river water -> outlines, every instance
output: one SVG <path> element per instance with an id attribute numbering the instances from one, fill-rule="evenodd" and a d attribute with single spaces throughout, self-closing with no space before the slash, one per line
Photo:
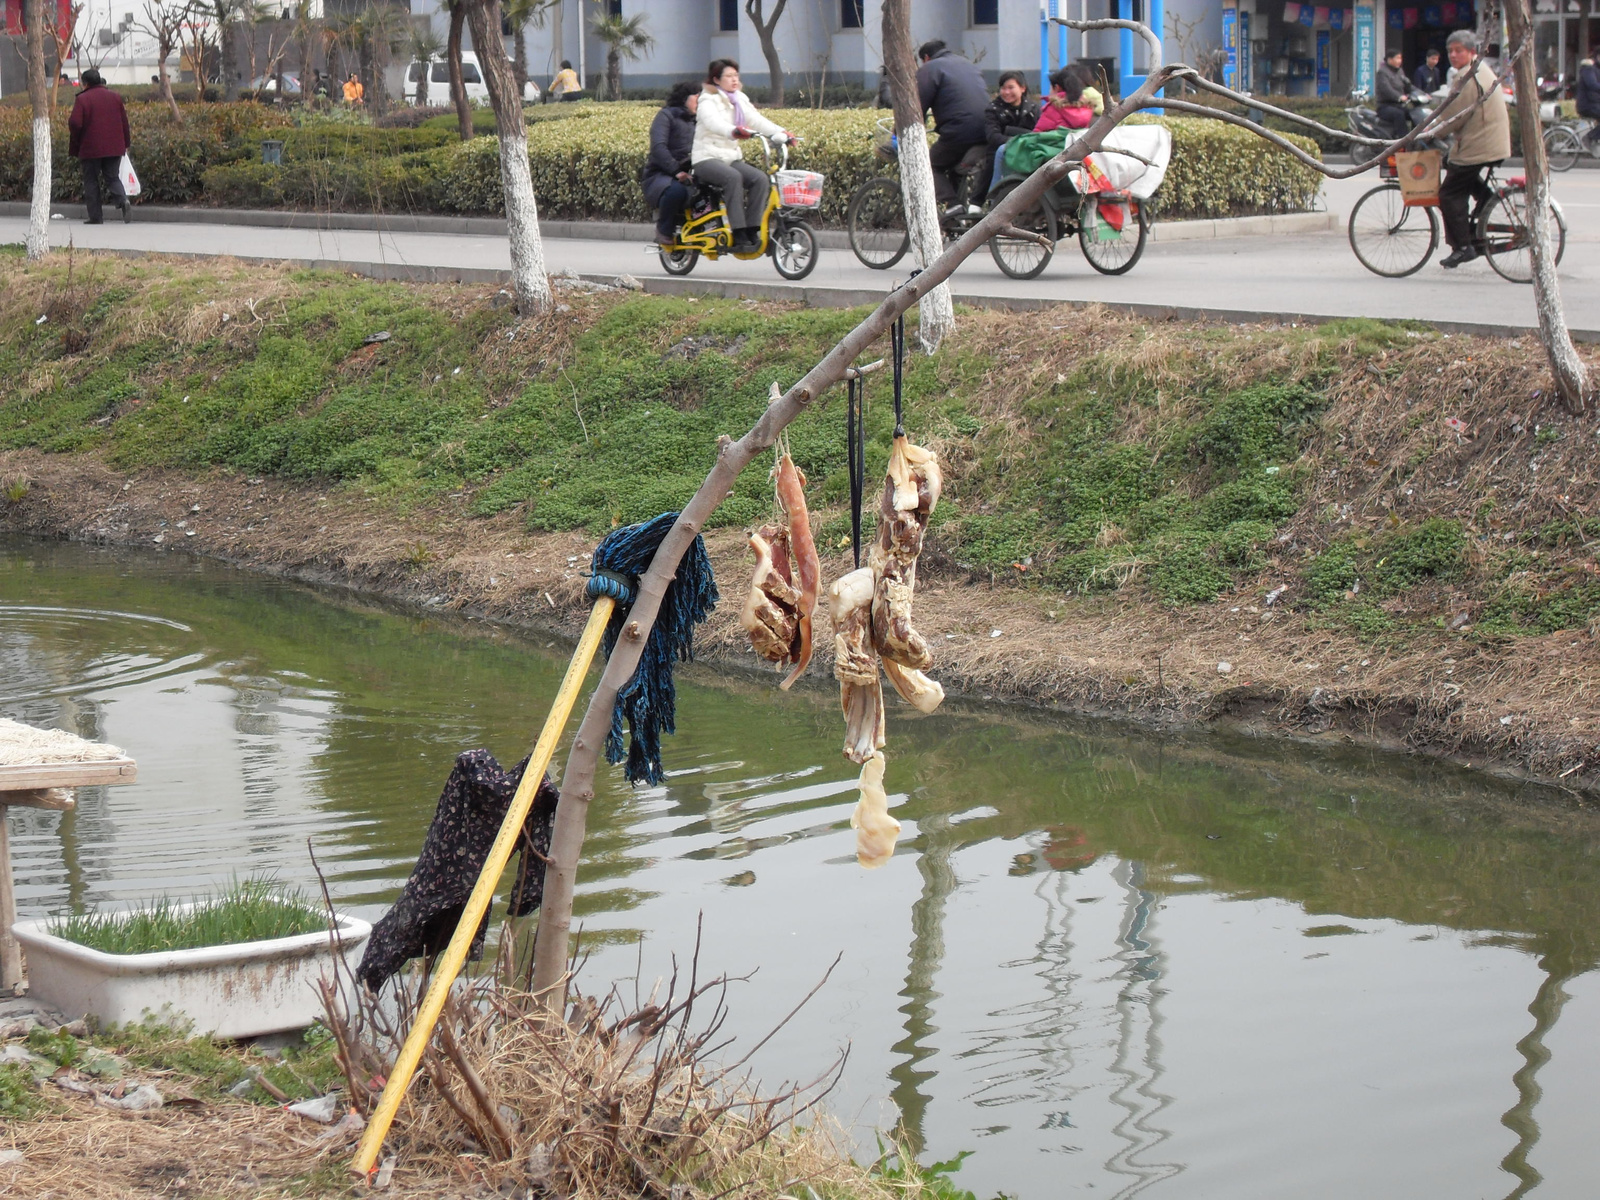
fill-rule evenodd
<path id="1" fill-rule="evenodd" d="M 1600 1179 L 1600 858 L 1593 835 L 1548 832 L 1537 793 L 1401 758 L 1191 735 L 1182 738 L 953 701 L 932 717 L 891 709 L 888 787 L 904 832 L 892 863 L 871 873 L 856 866 L 848 820 L 855 796 L 835 697 L 692 667 L 680 674 L 679 733 L 666 745 L 667 785 L 637 790 L 604 773 L 579 884 L 587 992 L 658 977 L 690 953 L 703 918 L 702 970 L 755 975 L 730 992 L 731 1029 L 753 1044 L 843 955 L 828 984 L 752 1061 L 768 1084 L 814 1076 L 848 1045 L 845 1076 L 827 1103 L 870 1154 L 873 1129 L 903 1124 L 931 1158 L 972 1151 L 955 1178 L 981 1195 L 1253 1199 L 1593 1197 Z M 139 760 L 137 785 L 82 791 L 76 813 L 10 812 L 23 916 L 195 891 L 249 873 L 313 884 L 308 839 L 345 908 L 375 918 L 404 882 L 454 754 L 481 745 L 512 762 L 530 745 L 565 663 L 565 646 L 475 622 L 411 613 L 182 556 L 0 540 L 0 714 L 117 743 Z"/>

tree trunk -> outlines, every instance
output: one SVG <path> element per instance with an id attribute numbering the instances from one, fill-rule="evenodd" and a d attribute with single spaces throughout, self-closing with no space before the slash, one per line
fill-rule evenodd
<path id="1" fill-rule="evenodd" d="M 307 27 L 297 38 L 301 95 L 301 106 L 309 108 L 313 99 L 313 77 L 311 32 Z"/>
<path id="2" fill-rule="evenodd" d="M 605 99 L 612 101 L 621 100 L 621 54 L 615 46 L 608 51 L 607 58 L 606 89 L 607 93 Z"/>
<path id="3" fill-rule="evenodd" d="M 1559 396 L 1569 411 L 1577 415 L 1586 411 L 1588 386 L 1587 372 L 1571 340 L 1564 314 L 1554 260 L 1547 157 L 1542 138 L 1534 57 L 1534 44 L 1528 0 L 1507 0 L 1505 11 L 1509 44 L 1520 49 L 1513 62 L 1516 96 L 1532 100 L 1516 106 L 1522 144 L 1526 185 L 1526 208 L 1533 273 L 1532 280 L 1542 342 L 1545 347 Z"/>
<path id="4" fill-rule="evenodd" d="M 500 34 L 502 15 L 500 0 L 472 0 L 468 13 L 477 54 L 496 119 L 513 280 L 518 312 L 525 316 L 537 315 L 552 307 L 552 295 L 544 261 L 527 146 L 521 95 Z"/>
<path id="5" fill-rule="evenodd" d="M 160 94 L 167 104 L 173 120 L 182 122 L 182 115 L 172 88 L 168 60 L 175 47 L 172 43 L 158 44 L 158 52 L 160 59 L 158 66 L 158 81 Z"/>
<path id="6" fill-rule="evenodd" d="M 909 24 L 910 0 L 884 0 L 882 31 L 884 68 L 889 77 L 898 141 L 898 158 L 907 223 L 918 265 L 924 269 L 943 253 L 943 236 L 929 155 L 926 128 L 916 84 L 916 69 Z M 926 295 L 920 307 L 919 335 L 924 351 L 931 355 L 955 326 L 952 297 L 947 286 L 942 285 Z"/>
<path id="7" fill-rule="evenodd" d="M 632 678 L 679 560 L 747 465 L 772 444 L 781 431 L 842 378 L 850 366 L 888 331 L 895 319 L 920 300 L 926 314 L 927 292 L 942 287 L 958 265 L 1034 204 L 1072 170 L 1071 164 L 1100 147 L 1104 136 L 1139 108 L 1169 81 L 1168 68 L 1153 70 L 1142 87 L 1107 112 L 1006 196 L 994 209 L 928 266 L 925 274 L 893 292 L 787 392 L 768 406 L 752 428 L 737 442 L 724 442 L 713 467 L 654 556 L 640 583 L 628 619 L 629 632 L 614 648 L 572 743 L 563 777 L 545 878 L 536 945 L 532 990 L 555 1012 L 563 1009 L 574 890 L 599 755 L 607 738 L 618 690 Z"/>
<path id="8" fill-rule="evenodd" d="M 459 135 L 462 141 L 470 141 L 474 135 L 473 117 L 462 74 L 462 31 L 466 16 L 465 6 L 468 0 L 455 0 L 450 9 L 450 20 L 447 44 L 447 58 L 449 71 L 450 93 L 457 112 Z"/>
<path id="9" fill-rule="evenodd" d="M 423 63 L 424 69 L 417 84 L 416 103 L 417 107 L 427 107 L 429 103 L 429 87 L 432 64 L 431 60 Z"/>
<path id="10" fill-rule="evenodd" d="M 526 87 L 528 79 L 527 35 L 526 20 L 514 28 L 514 52 L 513 67 L 519 100 L 526 95 Z"/>
<path id="11" fill-rule="evenodd" d="M 32 113 L 33 175 L 29 223 L 25 241 L 27 259 L 41 260 L 49 251 L 48 232 L 53 173 L 53 154 L 49 80 L 47 76 L 44 48 L 45 0 L 26 0 L 26 19 L 27 81 Z"/>
<path id="12" fill-rule="evenodd" d="M 237 23 L 231 20 L 222 24 L 219 34 L 219 51 L 224 99 L 229 102 L 237 101 L 239 90 L 237 76 Z"/>
<path id="13" fill-rule="evenodd" d="M 770 93 L 766 106 L 779 109 L 785 105 L 785 83 L 779 50 L 775 38 L 776 26 L 787 4 L 787 0 L 776 0 L 770 19 L 763 19 L 763 0 L 745 0 L 745 12 L 756 28 L 760 45 L 769 70 Z"/>

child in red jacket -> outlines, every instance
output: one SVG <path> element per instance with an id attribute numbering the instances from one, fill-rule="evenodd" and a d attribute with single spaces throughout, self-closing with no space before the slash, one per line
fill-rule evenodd
<path id="1" fill-rule="evenodd" d="M 1052 89 L 1041 109 L 1035 132 L 1040 132 L 1057 128 L 1082 129 L 1091 124 L 1095 115 L 1092 105 L 1084 98 L 1084 86 L 1078 71 L 1071 65 L 1060 69 L 1050 77 Z"/>

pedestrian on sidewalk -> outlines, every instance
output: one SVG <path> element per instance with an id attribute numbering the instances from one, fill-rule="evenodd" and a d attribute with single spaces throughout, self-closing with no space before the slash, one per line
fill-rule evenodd
<path id="1" fill-rule="evenodd" d="M 1479 60 L 1475 69 L 1470 68 L 1479 46 L 1476 33 L 1461 29 L 1449 35 L 1446 51 L 1453 68 L 1471 75 L 1454 99 L 1440 111 L 1441 131 L 1454 133 L 1446 161 L 1447 168 L 1440 189 L 1440 209 L 1451 254 L 1440 261 L 1448 270 L 1479 257 L 1482 251 L 1473 238 L 1474 218 L 1493 193 L 1483 177 L 1485 170 L 1498 165 L 1511 154 L 1509 115 L 1505 95 L 1488 60 Z M 1471 213 L 1467 210 L 1469 198 L 1476 202 Z"/>
<path id="2" fill-rule="evenodd" d="M 83 87 L 76 97 L 69 121 L 69 154 L 80 161 L 88 224 L 103 224 L 102 190 L 121 209 L 124 222 L 131 221 L 131 206 L 119 178 L 121 161 L 131 144 L 131 131 L 122 96 L 105 86 L 103 77 L 97 69 L 91 67 L 82 74 Z"/>

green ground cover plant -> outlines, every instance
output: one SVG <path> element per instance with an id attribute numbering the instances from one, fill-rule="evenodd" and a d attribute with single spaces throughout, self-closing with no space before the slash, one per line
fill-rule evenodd
<path id="1" fill-rule="evenodd" d="M 264 879 L 236 880 L 219 894 L 185 902 L 162 896 L 125 912 L 71 914 L 52 920 L 48 927 L 52 935 L 110 954 L 141 954 L 245 943 L 317 932 L 326 928 L 326 918 L 304 895 L 286 890 Z"/>

